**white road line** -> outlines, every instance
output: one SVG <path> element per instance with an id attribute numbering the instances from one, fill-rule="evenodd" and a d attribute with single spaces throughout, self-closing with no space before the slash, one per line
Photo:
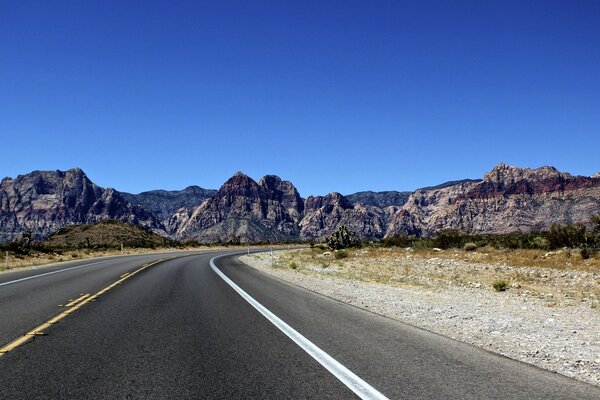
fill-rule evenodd
<path id="1" fill-rule="evenodd" d="M 82 265 L 63 269 L 46 273 L 36 275 L 15 280 L 2 283 L 0 283 L 0 286 L 3 286 L 12 284 L 33 279 L 38 278 L 45 276 L 64 272 L 90 266 L 108 262 L 114 260 L 104 260 L 106 261 L 101 261 Z"/>
<path id="2" fill-rule="evenodd" d="M 248 294 L 218 269 L 214 262 L 214 260 L 223 256 L 211 258 L 210 262 L 211 268 L 230 286 L 243 298 L 280 330 L 291 339 L 300 347 L 324 367 L 352 391 L 362 399 L 387 399 L 384 395 L 370 385 L 326 353 L 270 311 Z"/>

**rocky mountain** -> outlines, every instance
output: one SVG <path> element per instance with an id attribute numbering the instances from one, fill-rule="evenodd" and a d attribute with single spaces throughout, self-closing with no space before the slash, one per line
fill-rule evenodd
<path id="1" fill-rule="evenodd" d="M 442 229 L 457 229 L 468 232 L 502 233 L 517 230 L 525 231 L 546 229 L 553 223 L 588 223 L 592 215 L 600 214 L 600 176 L 584 177 L 561 172 L 552 167 L 520 168 L 499 164 L 480 180 L 468 179 L 420 189 L 409 194 L 405 192 L 361 192 L 346 196 L 336 193 L 320 196 L 310 196 L 304 201 L 293 184 L 273 175 L 267 175 L 257 182 L 243 173 L 234 174 L 217 192 L 192 186 L 180 191 L 152 191 L 133 195 L 97 186 L 78 168 L 67 171 L 36 171 L 13 179 L 5 177 L 0 184 L 0 241 L 11 241 L 24 231 L 32 231 L 37 238 L 43 238 L 68 225 L 92 223 L 108 219 L 115 219 L 147 227 L 156 232 L 181 240 L 198 240 L 204 242 L 248 242 L 317 241 L 328 235 L 343 224 L 364 239 L 375 240 L 394 235 L 433 235 Z"/>
<path id="2" fill-rule="evenodd" d="M 526 231 L 547 229 L 553 223 L 581 223 L 588 224 L 592 216 L 600 213 L 600 177 L 573 176 L 559 171 L 552 167 L 543 167 L 535 169 L 511 167 L 500 163 L 480 181 L 468 181 L 440 189 L 418 190 L 411 195 L 407 202 L 392 218 L 386 234 L 391 235 L 410 232 L 421 235 L 432 235 L 442 229 L 457 229 L 468 232 L 503 233 L 519 230 Z"/>
<path id="3" fill-rule="evenodd" d="M 25 175 L 20 175 L 13 179 L 5 177 L 0 183 L 0 241 L 11 241 L 23 232 L 30 231 L 36 239 L 45 238 L 58 229 L 71 224 L 86 224 L 108 219 L 115 219 L 160 230 L 161 226 L 154 216 L 141 207 L 131 205 L 120 193 L 113 189 L 104 189 L 91 182 L 81 169 L 76 168 L 65 171 L 34 171 Z"/>
<path id="4" fill-rule="evenodd" d="M 402 192 L 394 191 L 375 192 L 371 191 L 363 191 L 344 196 L 351 204 L 362 204 L 366 206 L 373 206 L 381 208 L 384 208 L 392 206 L 403 206 L 406 202 L 412 192 L 406 191 Z"/>
<path id="5" fill-rule="evenodd" d="M 159 221 L 165 223 L 181 208 L 185 208 L 190 209 L 198 205 L 204 200 L 212 196 L 217 190 L 205 189 L 198 186 L 190 186 L 182 190 L 176 191 L 156 190 L 148 191 L 137 194 L 133 194 L 121 192 L 122 197 L 133 205 L 139 205 L 149 212 L 155 215 Z"/>
<path id="6" fill-rule="evenodd" d="M 276 242 L 297 240 L 299 236 L 299 223 L 304 211 L 304 204 L 298 192 L 291 182 L 281 180 L 278 176 L 269 175 L 262 178 L 258 183 L 240 171 L 231 178 L 210 198 L 201 203 L 187 218 L 183 215 L 178 217 L 180 223 L 174 236 L 179 239 L 194 239 L 204 242 L 217 242 L 226 241 L 247 243 L 248 242 Z"/>
<path id="7" fill-rule="evenodd" d="M 346 197 L 338 193 L 331 193 L 325 196 L 309 196 L 306 200 L 304 217 L 300 223 L 300 237 L 305 240 L 318 240 L 330 234 L 340 225 L 346 225 L 351 231 L 356 232 L 362 239 L 375 239 L 382 238 L 385 234 L 390 211 L 375 206 L 365 205 L 360 202 L 354 204 Z M 396 210 L 392 206 L 390 210 Z"/>
<path id="8" fill-rule="evenodd" d="M 476 183 L 481 181 L 481 179 L 464 179 L 462 180 L 449 181 L 438 185 L 420 188 L 420 190 L 432 190 L 441 189 L 466 183 Z"/>

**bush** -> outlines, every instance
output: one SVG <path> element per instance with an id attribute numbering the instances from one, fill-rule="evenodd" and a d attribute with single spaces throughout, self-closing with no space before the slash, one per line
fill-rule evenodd
<path id="1" fill-rule="evenodd" d="M 434 246 L 442 249 L 455 248 L 459 248 L 463 247 L 466 241 L 467 235 L 464 234 L 457 230 L 444 230 L 437 235 L 434 240 Z"/>
<path id="2" fill-rule="evenodd" d="M 413 235 L 407 236 L 403 236 L 397 235 L 395 236 L 386 237 L 383 241 L 383 246 L 388 247 L 411 247 L 418 241 L 422 240 Z"/>
<path id="3" fill-rule="evenodd" d="M 465 243 L 465 244 L 463 247 L 464 250 L 467 251 L 473 251 L 477 250 L 478 247 L 475 243 L 471 242 L 467 242 L 469 243 Z"/>
<path id="4" fill-rule="evenodd" d="M 586 227 L 582 224 L 566 225 L 552 224 L 546 236 L 549 243 L 549 247 L 552 249 L 556 249 L 564 247 L 573 248 L 579 247 L 587 244 L 588 235 L 586 233 Z"/>
<path id="5" fill-rule="evenodd" d="M 580 251 L 581 258 L 584 260 L 586 260 L 590 258 L 592 254 L 591 250 L 586 246 L 587 247 L 583 247 Z"/>
<path id="6" fill-rule="evenodd" d="M 290 268 L 293 269 L 297 269 L 299 266 L 296 262 L 292 261 L 290 264 Z"/>
<path id="7" fill-rule="evenodd" d="M 335 259 L 344 259 L 348 257 L 348 253 L 344 250 L 338 250 L 334 252 L 334 255 Z"/>
<path id="8" fill-rule="evenodd" d="M 508 288 L 508 282 L 503 280 L 499 280 L 501 281 L 495 281 L 492 285 L 495 290 L 499 292 L 506 291 Z"/>

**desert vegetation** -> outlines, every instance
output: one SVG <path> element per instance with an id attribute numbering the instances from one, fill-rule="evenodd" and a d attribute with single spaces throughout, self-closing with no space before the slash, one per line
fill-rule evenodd
<path id="1" fill-rule="evenodd" d="M 380 242 L 357 242 L 354 235 L 345 227 L 341 227 L 321 244 L 314 244 L 309 248 L 276 253 L 274 267 L 285 269 L 292 265 L 296 272 L 314 275 L 321 275 L 400 286 L 416 286 L 434 289 L 441 287 L 464 287 L 502 292 L 508 291 L 545 299 L 550 304 L 565 304 L 573 302 L 587 302 L 596 309 L 600 303 L 600 217 L 594 217 L 591 228 L 581 225 L 553 225 L 547 232 L 497 234 L 469 234 L 451 230 L 443 231 L 433 238 L 419 238 L 412 236 L 392 237 Z M 266 256 L 254 255 L 259 259 Z"/>

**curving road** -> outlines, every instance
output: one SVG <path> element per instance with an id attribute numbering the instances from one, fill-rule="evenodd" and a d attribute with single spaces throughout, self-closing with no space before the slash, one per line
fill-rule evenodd
<path id="1" fill-rule="evenodd" d="M 287 398 L 341 399 L 352 398 L 451 399 L 600 399 L 600 389 L 548 372 L 367 312 L 277 280 L 239 263 L 235 254 L 211 252 L 117 257 L 94 261 L 82 261 L 39 269 L 0 274 L 0 348 L 0 393 L 0 399 L 44 399 Z"/>

